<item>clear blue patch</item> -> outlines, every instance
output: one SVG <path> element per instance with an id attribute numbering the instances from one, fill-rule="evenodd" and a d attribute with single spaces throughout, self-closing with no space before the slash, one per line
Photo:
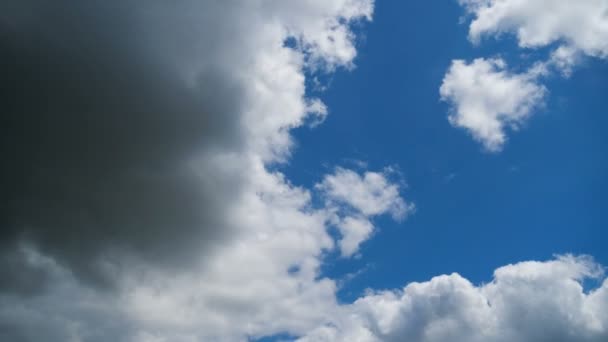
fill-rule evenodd
<path id="1" fill-rule="evenodd" d="M 510 133 L 504 152 L 489 154 L 463 130 L 452 127 L 447 120 L 448 105 L 439 100 L 439 86 L 452 60 L 501 56 L 513 71 L 524 70 L 537 60 L 545 60 L 552 48 L 519 50 L 513 36 L 486 40 L 476 47 L 467 40 L 468 24 L 458 24 L 463 12 L 455 1 L 377 1 L 373 24 L 365 25 L 364 36 L 358 43 L 357 68 L 352 72 L 339 72 L 332 76 L 310 75 L 307 85 L 310 96 L 319 97 L 327 104 L 330 113 L 325 122 L 314 129 L 302 128 L 294 132 L 298 146 L 289 164 L 280 167 L 294 184 L 310 188 L 336 166 L 352 167 L 352 160 L 366 161 L 370 170 L 380 170 L 388 165 L 398 165 L 409 186 L 403 192 L 405 199 L 418 205 L 416 213 L 400 224 L 388 218 L 376 218 L 377 234 L 361 246 L 360 259 L 342 259 L 337 252 L 327 253 L 321 276 L 344 281 L 339 292 L 339 301 L 351 302 L 363 293 L 366 288 L 381 289 L 399 288 L 412 281 L 426 281 L 436 275 L 457 272 L 476 283 L 490 282 L 494 268 L 526 260 L 549 260 L 555 254 L 589 254 L 603 265 L 608 265 L 608 152 L 608 62 L 590 58 L 577 68 L 570 79 L 554 76 L 542 81 L 549 90 L 545 107 L 537 111 L 519 131 Z M 348 276 L 361 271 L 355 278 Z"/>

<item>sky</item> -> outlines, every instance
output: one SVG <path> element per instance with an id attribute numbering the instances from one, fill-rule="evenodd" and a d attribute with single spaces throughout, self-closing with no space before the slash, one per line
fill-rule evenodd
<path id="1" fill-rule="evenodd" d="M 0 178 L 2 202 L 0 234 L 0 341 L 359 341 L 363 342 L 520 341 L 608 341 L 607 217 L 608 205 L 608 138 L 601 130 L 608 122 L 608 0 L 479 0 L 421 1 L 353 0 L 158 1 L 92 2 L 11 0 L 0 3 L 0 50 L 3 166 Z"/>

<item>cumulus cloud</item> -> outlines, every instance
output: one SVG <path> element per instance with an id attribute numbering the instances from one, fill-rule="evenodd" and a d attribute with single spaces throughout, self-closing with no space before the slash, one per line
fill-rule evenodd
<path id="1" fill-rule="evenodd" d="M 325 197 L 330 204 L 344 204 L 360 212 L 366 216 L 372 216 L 386 213 L 390 213 L 394 219 L 402 219 L 414 208 L 409 205 L 400 197 L 399 186 L 389 181 L 386 173 L 372 172 L 368 171 L 361 175 L 351 170 L 341 168 L 337 168 L 334 174 L 327 175 L 320 184 L 315 187 L 324 193 Z"/>
<path id="2" fill-rule="evenodd" d="M 333 69 L 340 66 L 351 67 L 355 53 L 349 22 L 371 17 L 372 1 L 318 1 L 287 5 L 281 1 L 235 2 L 186 1 L 179 4 L 133 1 L 114 4 L 98 1 L 82 3 L 29 0 L 3 2 L 0 6 L 0 54 L 3 82 L 0 94 L 3 109 L 2 142 L 4 165 L 0 181 L 3 189 L 0 240 L 4 249 L 17 249 L 24 241 L 68 266 L 80 279 L 99 285 L 111 285 L 118 271 L 132 261 L 180 267 L 194 259 L 191 252 L 207 254 L 237 233 L 228 213 L 251 181 L 250 168 L 256 164 L 285 160 L 291 147 L 290 129 L 302 124 L 310 114 L 320 119 L 328 112 L 319 100 L 305 98 L 303 67 Z M 295 49 L 284 46 L 285 39 L 296 36 L 299 43 Z M 15 253 L 5 255 L 2 262 L 16 262 Z"/>
<path id="3" fill-rule="evenodd" d="M 321 183 L 317 184 L 315 188 L 320 192 L 326 203 L 326 207 L 334 214 L 333 222 L 342 236 L 339 245 L 342 256 L 349 257 L 353 255 L 358 251 L 360 244 L 371 237 L 375 227 L 371 221 L 374 216 L 390 214 L 394 220 L 402 220 L 416 208 L 413 203 L 408 203 L 401 197 L 399 185 L 390 181 L 388 172 L 374 172 L 368 171 L 361 175 L 354 171 L 338 167 L 333 174 L 326 175 Z"/>
<path id="4" fill-rule="evenodd" d="M 531 113 L 537 107 L 541 104 L 546 92 L 545 88 L 537 83 L 537 75 L 534 70 L 524 73 L 516 73 L 508 70 L 505 62 L 501 59 L 484 59 L 480 58 L 468 63 L 462 60 L 455 60 L 445 76 L 440 89 L 441 99 L 449 103 L 452 107 L 452 112 L 449 116 L 449 120 L 452 125 L 468 130 L 474 138 L 482 143 L 488 151 L 500 151 L 506 141 L 506 128 L 517 129 Z"/>
<path id="5" fill-rule="evenodd" d="M 545 46 L 557 42 L 561 45 L 576 49 L 587 55 L 604 58 L 608 57 L 608 3 L 604 0 L 582 0 L 578 1 L 544 0 L 523 1 L 517 0 L 460 0 L 459 2 L 475 17 L 470 26 L 469 36 L 472 41 L 478 42 L 482 37 L 510 33 L 515 34 L 521 47 L 531 48 Z"/>
<path id="6" fill-rule="evenodd" d="M 575 65 L 579 63 L 582 55 L 600 58 L 608 58 L 608 3 L 603 0 L 585 0 L 573 2 L 554 0 L 516 1 L 517 0 L 502 1 L 460 0 L 460 4 L 464 6 L 468 12 L 474 16 L 469 29 L 469 39 L 478 44 L 482 38 L 491 36 L 498 37 L 505 34 L 511 34 L 515 35 L 521 48 L 538 48 L 557 44 L 546 64 L 559 70 L 566 76 L 570 75 Z"/>
<path id="7" fill-rule="evenodd" d="M 35 296 L 0 295 L 0 336 L 27 341 L 40 340 L 43 336 L 48 340 L 62 341 L 66 340 L 103 341 L 108 339 L 108 331 L 112 332 L 112 341 L 191 341 L 198 340 L 239 341 L 284 332 L 302 335 L 334 316 L 339 307 L 336 298 L 337 285 L 334 280 L 319 276 L 319 270 L 324 252 L 334 248 L 334 241 L 328 233 L 328 226 L 335 217 L 330 207 L 314 208 L 311 203 L 313 194 L 305 189 L 289 185 L 280 173 L 268 173 L 260 163 L 249 168 L 254 175 L 230 212 L 231 224 L 240 228 L 239 233 L 224 244 L 219 252 L 209 256 L 201 263 L 184 273 L 148 267 L 144 264 L 134 264 L 129 272 L 121 275 L 119 290 L 114 292 L 99 291 L 83 285 L 64 266 L 26 246 L 24 250 L 42 263 L 52 279 L 43 293 Z M 52 312 L 53 320 L 48 320 L 48 312 Z M 351 220 L 348 216 L 340 218 L 347 222 Z"/>
<path id="8" fill-rule="evenodd" d="M 340 315 L 303 337 L 298 341 L 400 341 L 423 342 L 458 341 L 483 341 L 487 342 L 526 341 L 605 341 L 608 337 L 608 280 L 604 279 L 602 268 L 587 257 L 560 256 L 556 259 L 544 262 L 529 261 L 501 267 L 496 270 L 492 282 L 477 286 L 456 273 L 436 277 L 426 282 L 409 284 L 401 290 L 376 292 L 368 294 L 350 305 L 343 307 Z M 584 289 L 582 283 L 585 279 L 604 280 L 599 287 L 589 291 Z"/>
<path id="9" fill-rule="evenodd" d="M 342 236 L 341 240 L 339 242 L 339 246 L 342 256 L 348 257 L 354 255 L 358 250 L 361 243 L 369 239 L 374 230 L 374 226 L 367 218 L 361 217 L 354 217 L 348 216 L 338 222 L 337 226 Z"/>
<path id="10" fill-rule="evenodd" d="M 339 67 L 352 68 L 356 53 L 351 22 L 372 19 L 373 0 L 305 1 L 186 1 L 178 3 L 131 1 L 115 3 L 28 0 L 0 3 L 0 56 L 3 79 L 0 95 L 4 116 L 1 139 L 5 161 L 1 176 L 3 204 L 0 237 L 0 263 L 4 272 L 0 285 L 0 339 L 15 341 L 181 341 L 204 340 L 239 341 L 284 331 L 301 335 L 328 317 L 336 305 L 336 283 L 318 274 L 324 253 L 336 247 L 328 231 L 337 213 L 313 204 L 311 191 L 291 185 L 280 172 L 270 172 L 266 165 L 287 161 L 292 145 L 290 129 L 327 116 L 327 108 L 320 100 L 305 97 L 305 69 L 329 73 Z M 284 43 L 295 38 L 296 45 Z"/>
<path id="11" fill-rule="evenodd" d="M 373 233 L 373 218 L 386 214 L 401 220 L 412 208 L 385 172 L 357 172 L 341 169 L 323 178 L 313 190 L 292 185 L 280 171 L 269 172 L 267 165 L 288 160 L 292 145 L 291 129 L 327 116 L 327 108 L 318 100 L 306 97 L 305 70 L 330 72 L 338 68 L 352 68 L 356 54 L 351 22 L 372 19 L 372 0 L 274 1 L 125 1 L 121 3 L 23 0 L 0 2 L 0 68 L 4 77 L 0 92 L 3 114 L 1 145 L 5 163 L 1 174 L 2 198 L 0 241 L 0 264 L 4 272 L 0 284 L 0 341 L 242 341 L 283 332 L 295 335 L 371 338 L 392 336 L 391 318 L 379 320 L 381 334 L 370 328 L 375 316 L 364 306 L 387 294 L 382 315 L 401 317 L 401 291 L 369 294 L 350 306 L 337 303 L 335 281 L 322 276 L 319 271 L 325 253 L 337 247 L 348 257 Z M 574 297 L 557 285 L 552 297 L 536 303 L 555 309 L 550 300 L 564 294 L 568 306 L 583 297 L 582 309 L 595 319 L 588 336 L 604 337 L 606 287 Z M 553 277 L 572 291 L 580 276 L 595 273 L 593 266 L 578 259 L 554 261 L 567 271 L 579 267 L 587 271 L 555 273 Z M 337 243 L 327 231 L 335 225 L 344 235 Z M 452 288 L 484 289 L 460 279 Z M 521 290 L 535 279 L 533 270 L 522 280 Z M 317 196 L 325 200 L 319 207 L 313 199 Z M 419 316 L 428 321 L 439 315 Z M 449 306 L 440 301 L 437 311 Z M 510 279 L 507 273 L 495 279 Z"/>
<path id="12" fill-rule="evenodd" d="M 506 139 L 505 126 L 516 128 L 529 116 L 542 100 L 545 90 L 539 78 L 557 72 L 566 77 L 570 76 L 576 66 L 584 56 L 608 59 L 608 3 L 604 0 L 583 0 L 579 1 L 543 0 L 524 1 L 516 0 L 459 0 L 459 2 L 473 18 L 469 27 L 469 39 L 477 45 L 486 37 L 500 37 L 506 34 L 512 34 L 516 36 L 520 48 L 532 49 L 556 46 L 545 60 L 537 61 L 527 72 L 515 73 L 506 70 L 504 61 L 499 59 L 477 59 L 470 63 L 455 60 L 445 77 L 441 89 L 441 97 L 454 105 L 454 113 L 449 116 L 450 122 L 457 127 L 464 127 L 489 150 L 496 151 L 501 149 Z M 459 77 L 472 77 L 471 82 Z"/>

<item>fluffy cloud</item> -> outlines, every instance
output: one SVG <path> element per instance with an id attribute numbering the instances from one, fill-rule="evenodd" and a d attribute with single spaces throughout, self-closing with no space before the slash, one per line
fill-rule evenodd
<path id="1" fill-rule="evenodd" d="M 413 204 L 407 203 L 400 195 L 400 189 L 398 185 L 389 181 L 388 169 L 381 173 L 377 172 L 365 172 L 362 176 L 351 170 L 337 167 L 334 174 L 326 175 L 321 183 L 316 185 L 316 189 L 320 191 L 326 203 L 328 210 L 334 213 L 333 222 L 342 235 L 339 245 L 342 255 L 348 257 L 356 253 L 361 243 L 370 238 L 374 230 L 374 226 L 370 219 L 378 215 L 389 214 L 396 220 L 402 220 L 415 208 Z"/>
<path id="2" fill-rule="evenodd" d="M 539 104 L 545 93 L 545 89 L 540 83 L 539 77 L 547 75 L 557 70 L 566 77 L 570 75 L 583 56 L 608 58 L 608 3 L 604 0 L 584 0 L 572 2 L 557 0 L 458 0 L 473 18 L 469 27 L 469 39 L 476 44 L 480 43 L 484 37 L 499 37 L 505 34 L 513 34 L 517 37 L 519 48 L 538 48 L 557 45 L 545 61 L 536 62 L 528 72 L 514 73 L 506 71 L 504 61 L 493 59 L 477 59 L 469 64 L 456 59 L 445 76 L 440 95 L 454 106 L 454 113 L 448 118 L 454 126 L 467 128 L 488 150 L 497 151 L 501 149 L 506 139 L 505 126 L 517 127 Z"/>
<path id="3" fill-rule="evenodd" d="M 400 317 L 399 291 L 369 295 L 351 305 L 341 306 L 336 299 L 337 284 L 319 273 L 324 254 L 337 244 L 327 229 L 335 224 L 344 233 L 338 245 L 347 257 L 373 232 L 372 218 L 387 213 L 400 220 L 411 208 L 399 195 L 399 186 L 389 181 L 385 173 L 357 173 L 342 168 L 322 179 L 314 191 L 291 185 L 280 172 L 269 172 L 267 165 L 287 160 L 292 146 L 290 130 L 328 113 L 321 101 L 305 97 L 305 70 L 330 72 L 338 68 L 351 68 L 356 54 L 350 23 L 372 18 L 372 0 L 248 1 L 126 1 L 119 3 L 27 0 L 0 2 L 0 65 L 5 83 L 0 89 L 4 119 L 0 140 L 5 162 L 0 179 L 4 206 L 1 210 L 0 263 L 4 272 L 0 284 L 0 341 L 243 341 L 284 331 L 299 336 L 321 334 L 341 338 L 384 338 L 367 325 L 375 315 L 358 316 L 381 295 L 388 295 L 378 324 L 389 334 L 393 315 Z M 596 337 L 605 331 L 605 289 L 580 296 L 590 303 L 583 306 L 595 317 Z M 314 195 L 325 199 L 324 207 L 315 207 Z M 345 196 L 346 185 L 356 190 L 356 196 Z M 562 273 L 565 284 L 573 283 Z"/>
<path id="4" fill-rule="evenodd" d="M 348 216 L 338 222 L 337 226 L 342 236 L 341 240 L 339 242 L 339 246 L 342 256 L 348 257 L 354 255 L 358 250 L 361 243 L 370 238 L 374 230 L 374 226 L 368 219 L 361 217 L 354 217 Z"/>
<path id="5" fill-rule="evenodd" d="M 372 172 L 365 172 L 362 176 L 351 170 L 341 168 L 337 168 L 334 174 L 327 175 L 321 183 L 315 187 L 323 192 L 330 205 L 335 204 L 344 204 L 360 212 L 366 216 L 372 216 L 386 213 L 390 213 L 394 219 L 402 219 L 414 208 L 408 204 L 399 196 L 399 186 L 388 181 L 386 173 Z"/>
<path id="6" fill-rule="evenodd" d="M 506 128 L 516 129 L 531 113 L 533 109 L 540 105 L 546 92 L 544 87 L 538 84 L 536 80 L 537 75 L 532 72 L 518 74 L 508 71 L 504 61 L 500 59 L 477 59 L 470 63 L 460 60 L 453 61 L 451 66 L 444 78 L 440 91 L 441 99 L 452 105 L 452 112 L 448 118 L 452 125 L 466 129 L 490 151 L 497 151 L 502 148 L 506 140 Z"/>
<path id="7" fill-rule="evenodd" d="M 0 295 L 0 320 L 3 324 L 0 335 L 12 340 L 35 341 L 43 338 L 53 341 L 103 341 L 108 339 L 108 331 L 112 332 L 112 341 L 193 341 L 197 340 L 224 341 L 246 341 L 248 337 L 259 337 L 286 331 L 300 336 L 334 316 L 339 308 L 336 298 L 337 285 L 333 280 L 320 277 L 319 270 L 324 251 L 334 249 L 334 242 L 327 232 L 328 225 L 335 219 L 335 212 L 329 208 L 312 208 L 310 191 L 288 185 L 280 173 L 268 173 L 260 163 L 250 166 L 251 179 L 230 212 L 231 224 L 239 228 L 239 233 L 223 244 L 218 252 L 204 257 L 186 271 L 169 270 L 150 267 L 145 264 L 131 264 L 129 270 L 120 274 L 118 290 L 108 292 L 85 286 L 65 267 L 28 246 L 23 246 L 23 253 L 28 253 L 31 265 L 47 269 L 49 279 L 45 291 L 36 295 Z M 47 320 L 52 311 L 53 320 Z"/>
<path id="8" fill-rule="evenodd" d="M 460 0 L 459 2 L 476 18 L 471 22 L 469 35 L 472 40 L 477 42 L 484 36 L 512 33 L 516 35 L 520 46 L 530 48 L 546 46 L 555 42 L 579 50 L 587 55 L 605 58 L 608 57 L 608 3 L 604 0 L 582 0 L 573 2 L 557 0 L 535 0 L 531 1 L 515 0 Z"/>
<path id="9" fill-rule="evenodd" d="M 0 90 L 5 121 L 1 137 L 5 163 L 0 180 L 3 190 L 0 264 L 5 272 L 0 283 L 0 339 L 15 341 L 144 341 L 239 340 L 286 331 L 302 334 L 328 317 L 335 306 L 336 283 L 317 274 L 325 251 L 335 247 L 327 229 L 335 213 L 312 205 L 311 191 L 290 185 L 280 172 L 269 172 L 266 165 L 287 160 L 292 144 L 289 130 L 328 113 L 321 101 L 305 97 L 305 69 L 330 72 L 339 67 L 351 68 L 356 54 L 350 23 L 372 18 L 372 0 L 303 1 L 185 1 L 175 5 L 160 1 L 130 1 L 113 4 L 101 1 L 85 2 L 5 1 L 0 6 L 0 56 L 4 85 Z"/>
<path id="10" fill-rule="evenodd" d="M 422 283 L 411 283 L 401 290 L 376 292 L 364 296 L 351 305 L 343 307 L 340 315 L 299 340 L 301 341 L 409 341 L 416 342 L 471 341 L 501 342 L 512 341 L 605 341 L 608 337 L 608 280 L 604 280 L 597 289 L 585 291 L 581 281 L 591 278 L 600 281 L 603 277 L 602 268 L 585 257 L 561 256 L 554 260 L 543 262 L 524 262 L 499 268 L 494 273 L 494 280 L 487 284 L 476 286 L 458 274 L 442 275 Z"/>

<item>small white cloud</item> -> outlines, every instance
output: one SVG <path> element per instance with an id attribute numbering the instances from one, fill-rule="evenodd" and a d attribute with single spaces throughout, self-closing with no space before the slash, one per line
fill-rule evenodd
<path id="1" fill-rule="evenodd" d="M 335 173 L 327 176 L 316 187 L 323 192 L 328 201 L 338 203 L 345 204 L 360 212 L 366 216 L 372 216 L 390 213 L 393 218 L 397 220 L 403 219 L 413 208 L 411 204 L 407 204 L 400 195 L 400 189 L 398 185 L 390 182 L 383 173 L 373 172 L 365 172 L 362 176 L 351 170 L 341 168 L 337 168 Z"/>
<path id="2" fill-rule="evenodd" d="M 307 101 L 307 113 L 310 115 L 309 124 L 310 127 L 315 127 L 321 124 L 326 118 L 328 114 L 328 110 L 325 104 L 319 99 L 315 98 L 316 99 L 311 99 Z"/>
<path id="3" fill-rule="evenodd" d="M 443 80 L 440 90 L 441 99 L 449 103 L 452 107 L 452 112 L 449 116 L 449 120 L 452 125 L 466 129 L 490 151 L 500 151 L 506 141 L 505 128 L 517 129 L 531 113 L 532 110 L 541 104 L 546 92 L 545 88 L 535 81 L 539 73 L 536 67 L 527 72 L 518 74 L 508 71 L 505 62 L 501 59 L 487 59 L 479 58 L 470 63 L 460 60 L 454 60 Z"/>
<path id="4" fill-rule="evenodd" d="M 368 219 L 359 217 L 346 217 L 338 223 L 338 228 L 343 237 L 339 242 L 339 247 L 343 257 L 349 257 L 357 252 L 361 243 L 369 239 L 374 229 L 373 224 Z"/>
<path id="5" fill-rule="evenodd" d="M 340 232 L 342 237 L 338 244 L 343 257 L 350 257 L 357 252 L 361 243 L 369 239 L 373 233 L 374 227 L 371 218 L 378 215 L 389 214 L 396 220 L 402 220 L 414 209 L 414 205 L 406 202 L 401 196 L 399 186 L 389 181 L 385 173 L 372 172 L 368 171 L 360 174 L 348 169 L 337 168 L 333 174 L 326 175 L 321 183 L 317 184 L 316 188 L 325 199 L 328 210 L 334 213 L 332 220 Z M 390 168 L 385 170 L 390 173 Z"/>
<path id="6" fill-rule="evenodd" d="M 516 34 L 520 47 L 543 47 L 555 42 L 559 42 L 581 51 L 587 55 L 604 58 L 608 57 L 608 2 L 604 0 L 579 0 L 575 1 L 553 0 L 459 0 L 460 4 L 476 17 L 470 25 L 469 36 L 472 41 L 477 42 L 484 36 L 499 35 L 503 33 L 511 33 Z"/>
<path id="7" fill-rule="evenodd" d="M 562 45 L 552 52 L 549 63 L 550 64 L 560 70 L 564 77 L 568 77 L 572 74 L 574 66 L 578 63 L 581 58 L 579 50 L 571 46 Z"/>

